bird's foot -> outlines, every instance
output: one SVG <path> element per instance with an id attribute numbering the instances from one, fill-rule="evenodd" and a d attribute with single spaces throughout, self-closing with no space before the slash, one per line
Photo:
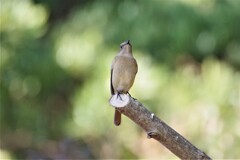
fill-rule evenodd
<path id="1" fill-rule="evenodd" d="M 117 99 L 119 97 L 122 102 L 122 99 L 119 92 L 118 94 L 117 92 Z"/>
<path id="2" fill-rule="evenodd" d="M 128 91 L 127 93 L 134 101 L 138 100 L 136 98 L 132 97 L 130 93 Z"/>

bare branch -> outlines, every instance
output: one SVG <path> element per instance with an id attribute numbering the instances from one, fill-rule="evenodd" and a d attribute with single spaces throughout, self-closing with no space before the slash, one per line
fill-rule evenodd
<path id="1" fill-rule="evenodd" d="M 133 99 L 134 98 L 129 98 L 126 103 L 126 106 L 124 107 L 117 108 L 120 112 L 128 117 L 132 120 L 147 132 L 148 138 L 153 138 L 158 141 L 162 144 L 178 157 L 182 159 L 192 159 L 196 160 L 211 159 L 210 157 L 193 145 L 187 140 L 173 129 L 149 111 L 139 102 L 138 101 Z M 112 106 L 116 108 L 118 106 L 114 106 L 112 102 L 113 102 L 115 98 L 116 101 L 120 101 L 116 97 L 112 96 L 109 101 Z"/>

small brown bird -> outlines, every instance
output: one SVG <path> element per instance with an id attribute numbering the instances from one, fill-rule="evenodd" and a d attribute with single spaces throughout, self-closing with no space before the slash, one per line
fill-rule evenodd
<path id="1" fill-rule="evenodd" d="M 112 96 L 114 94 L 120 95 L 118 94 L 129 94 L 129 91 L 133 84 L 135 79 L 136 74 L 138 70 L 138 66 L 137 63 L 132 54 L 132 47 L 129 40 L 127 41 L 126 41 L 121 44 L 120 45 L 121 50 L 120 51 L 114 59 L 111 66 L 111 78 L 110 80 L 111 92 Z M 115 108 L 114 124 L 117 126 L 121 124 L 121 113 L 116 109 Z"/>

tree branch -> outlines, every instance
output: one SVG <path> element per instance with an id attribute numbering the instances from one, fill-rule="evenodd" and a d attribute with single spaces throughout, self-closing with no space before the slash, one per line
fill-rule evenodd
<path id="1" fill-rule="evenodd" d="M 147 132 L 148 138 L 153 138 L 158 141 L 162 144 L 178 157 L 181 159 L 193 159 L 195 160 L 200 159 L 198 160 L 207 159 L 211 159 L 210 157 L 193 145 L 187 140 L 173 129 L 149 111 L 139 102 L 130 97 L 127 100 L 127 104 L 123 107 L 118 108 L 117 103 L 112 103 L 118 101 L 116 96 L 113 95 L 109 100 L 110 104 L 132 120 Z"/>

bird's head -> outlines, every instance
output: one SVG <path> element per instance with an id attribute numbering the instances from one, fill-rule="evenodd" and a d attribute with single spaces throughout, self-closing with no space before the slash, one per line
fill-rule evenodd
<path id="1" fill-rule="evenodd" d="M 119 52 L 122 54 L 126 53 L 129 54 L 129 53 L 132 54 L 132 45 L 130 44 L 130 40 L 128 40 L 120 44 L 121 51 Z"/>
<path id="2" fill-rule="evenodd" d="M 121 49 L 125 47 L 123 46 L 130 46 L 131 48 L 130 40 L 128 40 L 120 44 L 120 47 Z"/>

